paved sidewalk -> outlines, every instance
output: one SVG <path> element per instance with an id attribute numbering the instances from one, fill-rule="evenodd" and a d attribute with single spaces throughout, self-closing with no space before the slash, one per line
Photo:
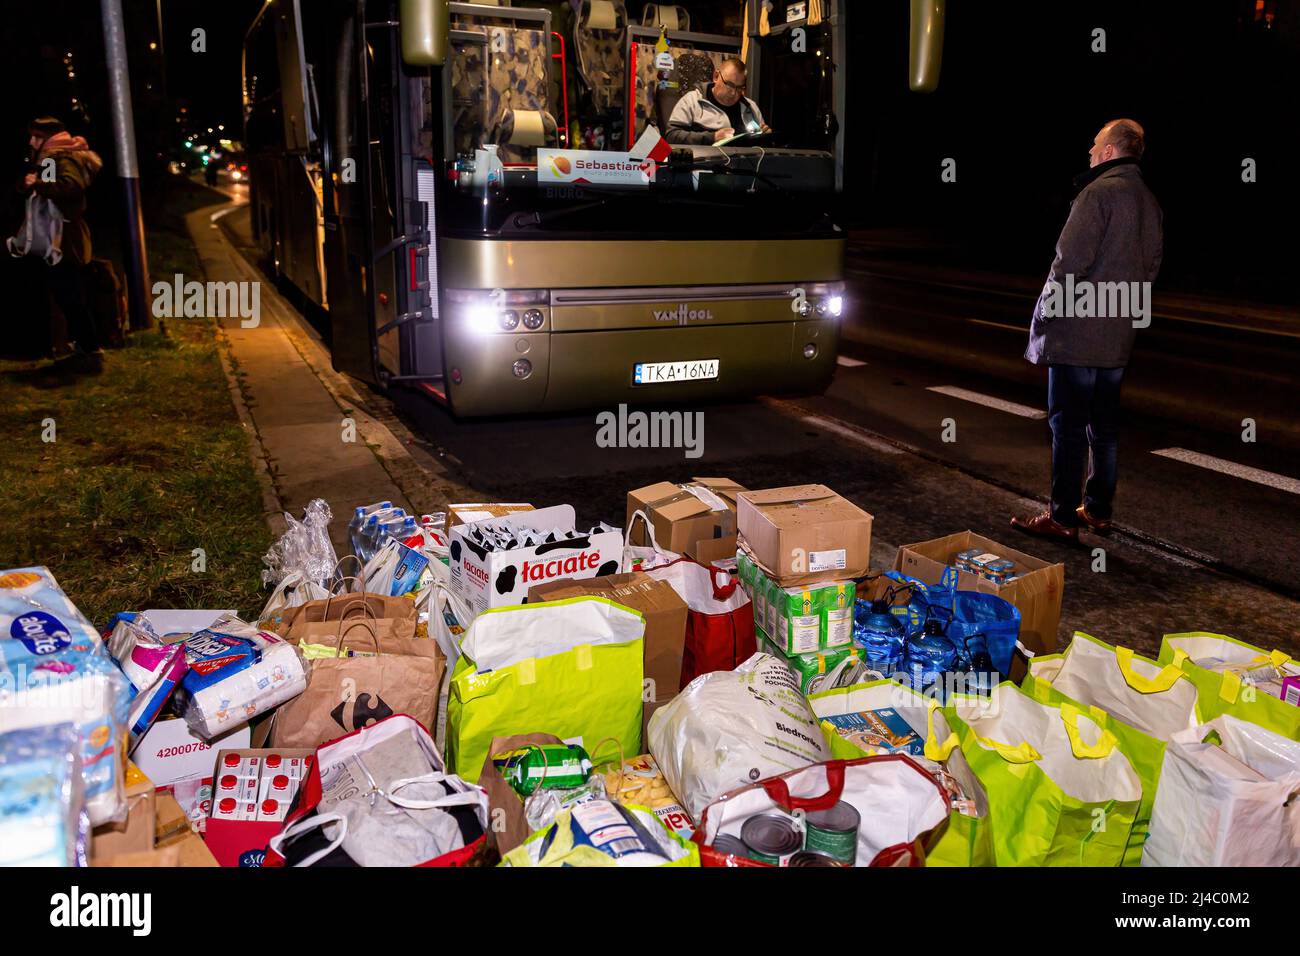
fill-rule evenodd
<path id="1" fill-rule="evenodd" d="M 333 370 L 324 344 L 293 307 L 233 247 L 213 218 L 236 206 L 214 206 L 188 215 L 186 224 L 197 249 L 207 281 L 260 282 L 260 324 L 244 329 L 238 316 L 217 320 L 228 348 L 222 351 L 235 405 L 250 438 L 250 451 L 263 485 L 264 511 L 275 534 L 284 530 L 283 511 L 300 518 L 304 507 L 315 498 L 324 498 L 332 508 L 331 536 L 339 555 L 351 552 L 346 526 L 354 506 L 387 499 L 415 514 L 439 510 L 450 500 L 478 500 L 474 492 L 427 463 L 418 463 L 407 448 L 412 439 L 378 395 L 364 394 L 351 381 Z"/>

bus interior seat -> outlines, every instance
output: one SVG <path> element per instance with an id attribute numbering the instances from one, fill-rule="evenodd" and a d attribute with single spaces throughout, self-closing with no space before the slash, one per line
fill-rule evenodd
<path id="1" fill-rule="evenodd" d="M 661 132 L 666 131 L 668 118 L 679 99 L 692 90 L 701 88 L 712 80 L 713 73 L 727 56 L 734 55 L 734 51 L 695 49 L 674 44 L 670 49 L 675 64 L 666 88 L 660 88 L 655 61 L 655 48 L 653 43 L 636 43 L 635 48 L 636 63 L 635 122 L 633 141 L 643 133 L 647 124 L 652 118 L 657 121 Z"/>
<path id="2" fill-rule="evenodd" d="M 488 27 L 489 61 L 483 117 L 485 128 L 497 126 L 509 111 L 539 112 L 550 115 L 549 102 L 548 68 L 550 63 L 550 37 L 544 30 L 501 27 Z"/>
<path id="3" fill-rule="evenodd" d="M 647 3 L 643 9 L 641 25 L 663 28 L 670 30 L 690 31 L 690 14 L 683 6 L 655 3 Z"/>
<path id="4" fill-rule="evenodd" d="M 607 113 L 620 108 L 625 85 L 625 73 L 626 67 L 624 49 L 625 33 L 628 20 L 625 5 L 617 0 L 581 0 L 579 14 L 574 23 L 574 45 L 579 72 L 585 84 L 591 92 L 593 108 L 600 113 Z"/>
<path id="5" fill-rule="evenodd" d="M 545 110 L 512 109 L 504 110 L 495 126 L 490 140 L 498 145 L 498 157 L 505 163 L 535 162 L 537 147 L 554 147 L 558 145 L 558 125 L 552 114 Z"/>

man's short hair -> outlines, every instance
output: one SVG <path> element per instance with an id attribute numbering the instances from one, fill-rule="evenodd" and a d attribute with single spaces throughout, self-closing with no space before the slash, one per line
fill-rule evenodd
<path id="1" fill-rule="evenodd" d="M 29 125 L 29 132 L 38 133 L 47 138 L 61 132 L 65 132 L 67 127 L 57 118 L 49 116 L 35 118 Z"/>
<path id="2" fill-rule="evenodd" d="M 1134 120 L 1128 119 L 1117 119 L 1107 124 L 1110 128 L 1106 141 L 1113 146 L 1122 155 L 1135 157 L 1140 159 L 1145 149 L 1145 134 L 1142 126 Z"/>
<path id="3" fill-rule="evenodd" d="M 744 77 L 747 71 L 744 61 L 740 58 L 735 56 L 731 56 L 724 59 L 718 67 L 720 74 L 724 67 L 730 65 Z"/>

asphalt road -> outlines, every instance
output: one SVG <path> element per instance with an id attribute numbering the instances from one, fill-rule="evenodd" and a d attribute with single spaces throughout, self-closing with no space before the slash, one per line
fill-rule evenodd
<path id="1" fill-rule="evenodd" d="M 1075 629 L 1155 655 L 1162 633 L 1205 629 L 1300 654 L 1300 511 L 1294 445 L 1283 428 L 1297 393 L 1289 371 L 1298 339 L 1258 342 L 1211 325 L 1187 323 L 1155 332 L 1141 345 L 1126 395 L 1130 415 L 1121 438 L 1121 484 L 1116 517 L 1124 531 L 1106 540 L 1085 535 L 1080 548 L 1028 539 L 1007 527 L 1011 514 L 1038 509 L 1047 491 L 1050 464 L 1047 423 L 931 389 L 955 387 L 1043 411 L 1043 375 L 1019 360 L 1025 334 L 998 325 L 1028 324 L 1025 300 L 1007 294 L 945 288 L 935 282 L 877 278 L 878 263 L 853 262 L 852 308 L 845 321 L 841 365 L 825 395 L 705 405 L 688 411 L 702 415 L 703 455 L 690 460 L 681 449 L 599 448 L 595 412 L 505 421 L 457 421 L 419 391 L 395 390 L 389 397 L 412 431 L 425 437 L 422 449 L 490 499 L 574 504 L 583 523 L 603 520 L 622 527 L 627 490 L 659 480 L 721 475 L 753 488 L 822 481 L 874 514 L 873 564 L 891 567 L 897 546 L 970 529 L 1045 559 L 1064 562 L 1066 584 L 1059 638 L 1063 645 Z M 1292 478 L 1291 491 L 1222 473 L 1151 452 L 1178 447 Z M 1281 404 L 1257 412 L 1258 442 L 1242 443 L 1239 421 L 1270 402 Z M 942 441 L 943 420 L 955 421 L 956 442 Z M 1260 367 L 1247 373 L 1240 364 L 1249 353 Z M 1213 418 L 1202 413 L 1207 402 L 1223 406 Z M 222 224 L 238 230 L 242 217 L 232 214 Z M 1202 394 L 1196 403 L 1181 398 L 1190 391 Z"/>

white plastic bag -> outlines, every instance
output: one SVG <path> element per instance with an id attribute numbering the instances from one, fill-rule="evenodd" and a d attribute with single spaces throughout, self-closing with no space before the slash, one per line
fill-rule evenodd
<path id="1" fill-rule="evenodd" d="M 637 510 L 633 515 L 625 531 L 622 569 L 623 573 L 660 567 L 680 559 L 681 555 L 661 548 L 657 543 L 653 526 L 644 510 Z M 630 544 L 632 532 L 639 518 L 644 525 L 650 546 L 634 546 Z"/>
<path id="2" fill-rule="evenodd" d="M 1300 744 L 1252 723 L 1224 714 L 1203 725 L 1175 733 L 1167 746 L 1142 864 L 1146 866 L 1300 866 Z M 1216 733 L 1221 743 L 1212 742 Z"/>
<path id="3" fill-rule="evenodd" d="M 282 618 L 284 611 L 304 604 L 313 600 L 322 600 L 329 597 L 330 591 L 318 583 L 307 578 L 302 571 L 296 570 L 288 573 L 278 584 L 258 618 L 265 626 L 273 628 Z"/>
<path id="4" fill-rule="evenodd" d="M 651 718 L 648 729 L 650 750 L 673 791 L 696 820 L 704 808 L 724 793 L 755 781 L 832 758 L 817 720 L 800 690 L 797 677 L 777 658 L 759 652 L 732 671 L 714 671 L 700 675 Z"/>

